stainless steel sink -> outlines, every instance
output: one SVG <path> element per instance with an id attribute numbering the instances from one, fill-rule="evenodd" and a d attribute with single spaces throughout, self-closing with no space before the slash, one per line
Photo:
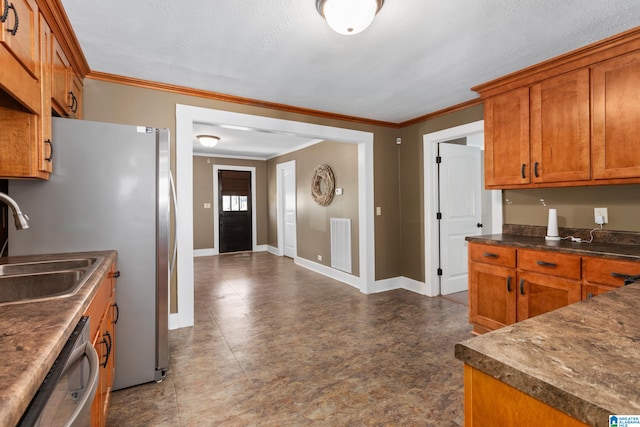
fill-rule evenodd
<path id="1" fill-rule="evenodd" d="M 55 260 L 8 264 L 0 264 L 0 276 L 8 275 L 27 274 L 43 272 L 49 272 L 79 268 L 84 268 L 92 265 L 96 260 L 96 258 L 80 258 L 76 259 Z"/>
<path id="2" fill-rule="evenodd" d="M 87 280 L 100 263 L 103 258 L 80 258 L 76 259 L 64 259 L 22 263 L 0 264 L 0 306 L 5 305 L 40 301 L 70 296 L 75 294 Z"/>

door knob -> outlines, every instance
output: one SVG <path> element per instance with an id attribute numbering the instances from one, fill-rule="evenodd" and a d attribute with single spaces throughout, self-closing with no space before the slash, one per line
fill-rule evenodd
<path id="1" fill-rule="evenodd" d="M 477 227 L 479 228 L 483 228 L 483 224 L 481 223 L 477 223 Z"/>

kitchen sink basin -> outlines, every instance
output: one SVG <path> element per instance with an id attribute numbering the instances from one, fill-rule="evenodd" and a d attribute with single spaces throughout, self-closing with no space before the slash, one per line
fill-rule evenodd
<path id="1" fill-rule="evenodd" d="M 70 296 L 75 294 L 90 276 L 100 263 L 103 258 L 79 258 L 77 259 L 51 260 L 34 262 L 5 264 L 0 265 L 0 306 L 5 305 L 39 301 Z"/>
<path id="2" fill-rule="evenodd" d="M 0 276 L 37 273 L 44 272 L 49 272 L 72 269 L 90 267 L 96 260 L 96 258 L 80 258 L 76 259 L 55 260 L 31 262 L 8 264 L 0 264 Z"/>

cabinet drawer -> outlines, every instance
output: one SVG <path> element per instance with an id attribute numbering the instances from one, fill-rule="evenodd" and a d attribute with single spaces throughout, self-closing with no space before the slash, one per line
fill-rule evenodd
<path id="1" fill-rule="evenodd" d="M 112 292 L 112 280 L 108 278 L 105 278 L 99 287 L 93 299 L 85 313 L 85 315 L 90 317 L 90 337 L 95 337 L 99 329 L 100 322 L 110 303 L 110 299 Z"/>
<path id="2" fill-rule="evenodd" d="M 470 243 L 468 249 L 470 259 L 476 262 L 515 268 L 516 262 L 516 252 L 515 248 L 481 244 L 474 243 Z"/>
<path id="3" fill-rule="evenodd" d="M 574 255 L 562 254 L 552 251 L 519 250 L 517 260 L 519 269 L 561 277 L 580 280 L 581 276 L 581 257 Z"/>
<path id="4" fill-rule="evenodd" d="M 583 271 L 585 282 L 603 284 L 616 287 L 623 286 L 626 276 L 635 276 L 640 275 L 640 262 L 626 261 L 586 257 L 583 260 Z"/>

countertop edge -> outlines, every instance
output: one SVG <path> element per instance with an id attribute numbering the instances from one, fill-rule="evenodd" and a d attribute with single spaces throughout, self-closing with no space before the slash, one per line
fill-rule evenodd
<path id="1" fill-rule="evenodd" d="M 47 324 L 48 331 L 47 339 L 43 339 L 42 349 L 37 356 L 29 355 L 33 369 L 24 372 L 17 381 L 10 383 L 4 383 L 0 389 L 0 425 L 16 425 L 32 399 L 76 325 L 87 309 L 102 281 L 106 277 L 111 265 L 117 258 L 117 253 L 114 249 L 110 251 L 98 251 L 11 257 L 3 258 L 3 262 L 25 262 L 50 259 L 69 258 L 83 256 L 98 256 L 104 258 L 84 285 L 73 295 L 65 298 L 65 309 L 55 324 Z M 46 304 L 50 308 L 51 304 L 63 306 L 60 299 L 46 301 L 27 303 L 21 307 L 33 309 L 39 308 L 43 311 Z M 13 314 L 18 313 L 21 305 L 12 305 L 2 307 L 5 312 L 9 310 Z M 26 319 L 16 319 L 16 324 L 34 320 L 30 317 L 25 315 Z M 21 345 L 15 342 L 16 347 Z"/>
<path id="2" fill-rule="evenodd" d="M 556 251 L 556 252 L 586 256 L 591 256 L 621 260 L 640 261 L 640 247 L 635 245 L 616 243 L 594 243 L 590 244 L 565 241 L 547 241 L 542 237 L 537 237 L 506 234 L 493 234 L 489 235 L 468 236 L 464 239 L 469 242 L 527 249 Z"/>
<path id="3" fill-rule="evenodd" d="M 594 426 L 607 426 L 600 421 L 607 419 L 611 412 L 606 409 L 585 400 L 546 382 L 484 354 L 467 346 L 463 343 L 455 344 L 455 357 L 470 366 L 517 390 L 522 392 L 545 404 L 558 410 L 584 423 Z"/>

